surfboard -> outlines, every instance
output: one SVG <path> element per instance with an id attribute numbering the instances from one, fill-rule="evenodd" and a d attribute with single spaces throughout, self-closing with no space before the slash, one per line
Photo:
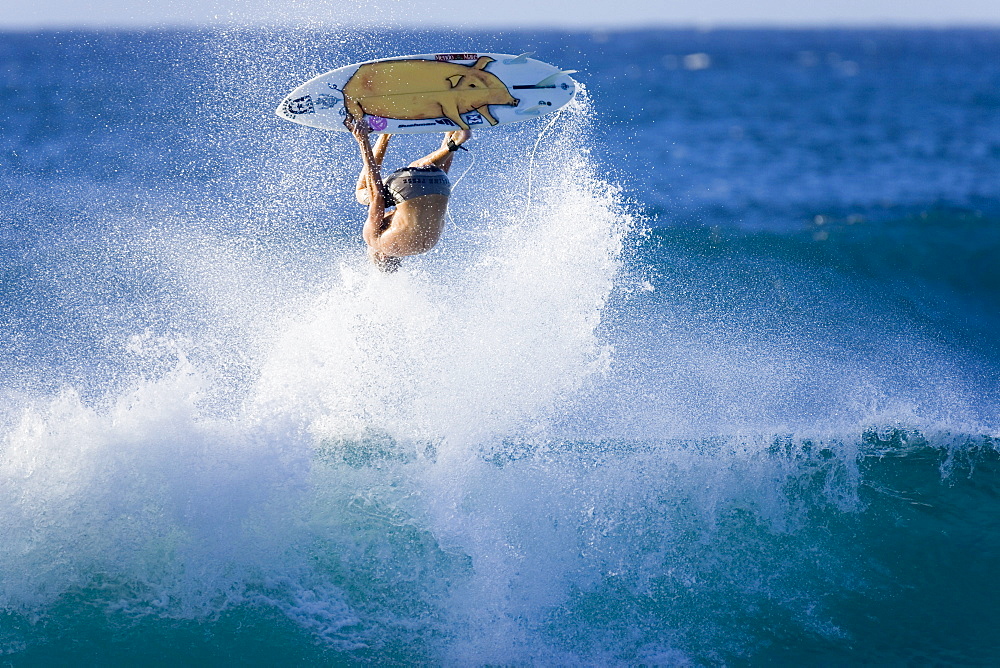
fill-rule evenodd
<path id="1" fill-rule="evenodd" d="M 374 133 L 410 134 L 446 132 L 460 128 L 481 128 L 527 120 L 558 110 L 573 99 L 578 84 L 569 76 L 576 70 L 565 70 L 529 57 L 531 53 L 517 55 L 488 53 L 439 53 L 402 56 L 363 62 L 335 69 L 315 77 L 296 88 L 281 101 L 275 113 L 282 118 L 308 127 L 346 131 L 345 118 L 365 119 Z"/>

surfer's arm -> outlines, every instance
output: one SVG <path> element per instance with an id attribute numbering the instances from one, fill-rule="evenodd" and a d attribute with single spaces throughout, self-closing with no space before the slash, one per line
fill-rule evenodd
<path id="1" fill-rule="evenodd" d="M 380 134 L 373 148 L 374 161 L 377 171 L 380 172 L 384 159 L 391 134 Z M 365 165 L 359 174 L 356 186 L 356 191 L 368 190 L 367 169 Z"/>
<path id="2" fill-rule="evenodd" d="M 353 132 L 359 144 L 364 165 L 363 174 L 366 178 L 369 198 L 369 207 L 368 216 L 363 229 L 363 237 L 370 246 L 374 246 L 385 226 L 385 202 L 381 187 L 381 179 L 378 166 L 368 137 L 369 133 L 368 128 L 357 123 Z"/>
<path id="3" fill-rule="evenodd" d="M 455 150 L 462 147 L 462 150 L 469 150 L 461 146 L 471 137 L 471 131 L 456 131 L 447 133 L 442 141 L 442 145 L 439 149 L 416 161 L 410 164 L 411 167 L 416 166 L 424 167 L 433 165 L 441 168 L 447 173 L 450 168 Z"/>

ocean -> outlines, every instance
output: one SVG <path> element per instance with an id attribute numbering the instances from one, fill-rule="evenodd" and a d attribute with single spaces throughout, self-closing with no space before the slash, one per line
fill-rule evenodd
<path id="1" fill-rule="evenodd" d="M 1000 658 L 1000 30 L 889 30 L 385 31 L 374 29 L 207 29 L 0 33 L 0 658 L 5 666 L 96 665 L 557 665 L 561 666 L 922 665 L 987 666 Z M 457 153 L 449 227 L 437 248 L 384 275 L 367 263 L 353 186 L 361 162 L 351 136 L 295 126 L 273 114 L 284 94 L 317 73 L 369 58 L 434 51 L 524 53 L 578 71 L 579 97 L 560 113 L 475 133 L 468 153 Z M 399 166 L 431 150 L 437 138 L 405 135 L 392 141 L 386 165 Z"/>

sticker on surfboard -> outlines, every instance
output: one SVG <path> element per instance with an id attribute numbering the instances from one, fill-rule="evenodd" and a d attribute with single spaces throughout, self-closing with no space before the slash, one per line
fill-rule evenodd
<path id="1" fill-rule="evenodd" d="M 530 53 L 518 55 L 487 53 L 440 53 L 396 57 L 364 62 L 329 71 L 302 84 L 282 100 L 275 112 L 282 118 L 314 128 L 348 131 L 344 120 L 349 116 L 358 119 L 364 118 L 375 133 L 414 134 L 487 127 L 527 120 L 560 109 L 573 98 L 577 85 L 569 75 L 575 73 L 528 57 Z"/>

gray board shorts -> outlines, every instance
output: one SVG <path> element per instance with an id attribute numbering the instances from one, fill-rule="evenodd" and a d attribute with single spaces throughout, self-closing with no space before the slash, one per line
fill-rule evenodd
<path id="1" fill-rule="evenodd" d="M 435 166 L 426 167 L 406 167 L 393 171 L 384 181 L 386 196 L 386 206 L 391 206 L 423 195 L 436 194 L 451 196 L 451 185 L 447 175 L 443 170 Z"/>
<path id="2" fill-rule="evenodd" d="M 425 167 L 406 167 L 396 170 L 383 180 L 382 191 L 386 207 L 392 207 L 401 202 L 421 196 L 431 194 L 441 194 L 449 197 L 452 189 L 446 172 L 435 166 Z M 368 206 L 367 190 L 360 190 L 358 194 L 359 202 Z"/>

